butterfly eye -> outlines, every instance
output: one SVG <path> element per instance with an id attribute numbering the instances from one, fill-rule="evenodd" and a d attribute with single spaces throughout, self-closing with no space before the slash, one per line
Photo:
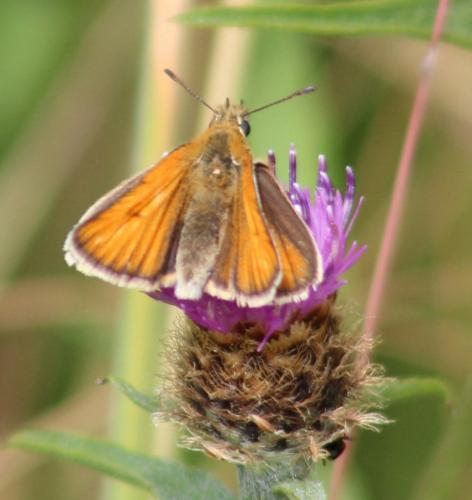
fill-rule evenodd
<path id="1" fill-rule="evenodd" d="M 243 120 L 240 125 L 240 127 L 243 133 L 246 137 L 248 136 L 251 130 L 251 128 L 249 123 L 247 120 Z"/>

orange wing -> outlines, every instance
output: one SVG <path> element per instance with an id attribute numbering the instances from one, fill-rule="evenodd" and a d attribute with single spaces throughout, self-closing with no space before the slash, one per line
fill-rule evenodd
<path id="1" fill-rule="evenodd" d="M 68 236 L 64 247 L 67 262 L 86 274 L 99 277 L 116 285 L 136 288 L 146 291 L 152 291 L 162 286 L 172 286 L 175 282 L 175 264 L 177 247 L 181 228 L 182 213 L 187 202 L 188 190 L 186 175 L 190 167 L 190 158 L 194 158 L 192 150 L 195 146 L 191 144 L 176 149 L 156 165 L 128 180 L 102 198 L 86 212 L 77 225 Z"/>
<path id="2" fill-rule="evenodd" d="M 253 307 L 261 306 L 270 302 L 274 296 L 281 279 L 281 272 L 277 250 L 275 246 L 262 210 L 254 177 L 252 159 L 249 152 L 245 152 L 238 158 L 240 166 L 238 174 L 238 183 L 225 233 L 216 263 L 210 279 L 206 286 L 205 291 L 210 294 L 228 300 L 236 300 L 239 305 Z"/>
<path id="3" fill-rule="evenodd" d="M 257 162 L 255 166 L 256 178 L 261 200 L 262 208 L 278 250 L 282 272 L 282 279 L 277 289 L 275 298 L 278 303 L 290 302 L 303 299 L 307 294 L 310 286 L 315 286 L 323 279 L 323 268 L 321 255 L 307 226 L 296 212 L 288 198 L 283 188 L 272 174 L 267 166 Z"/>

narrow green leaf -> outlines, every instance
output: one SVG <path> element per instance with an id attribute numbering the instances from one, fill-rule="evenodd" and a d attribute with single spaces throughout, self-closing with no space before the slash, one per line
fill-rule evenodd
<path id="1" fill-rule="evenodd" d="M 128 483 L 150 491 L 159 496 L 160 500 L 182 500 L 191 498 L 197 500 L 209 500 L 232 499 L 236 498 L 223 485 L 206 473 L 198 470 L 171 463 L 143 454 L 129 451 L 117 445 L 94 439 L 70 434 L 48 431 L 31 430 L 21 432 L 12 437 L 9 442 L 9 446 L 29 450 L 72 461 L 86 466 Z"/>
<path id="2" fill-rule="evenodd" d="M 335 2 L 326 4 L 310 5 L 253 5 L 241 7 L 210 7 L 191 10 L 177 17 L 177 21 L 200 26 L 237 26 L 259 28 L 276 28 L 321 35 L 405 35 L 422 38 L 430 38 L 438 2 L 437 0 L 365 0 L 363 1 Z M 472 48 L 472 2 L 468 0 L 456 0 L 451 6 L 444 35 L 444 40 L 466 47 Z"/>
<path id="3" fill-rule="evenodd" d="M 132 402 L 139 407 L 145 411 L 149 413 L 155 412 L 159 409 L 159 405 L 158 400 L 156 397 L 144 394 L 136 389 L 129 383 L 125 381 L 119 377 L 113 376 L 109 376 L 103 381 L 112 383 L 115 387 Z"/>

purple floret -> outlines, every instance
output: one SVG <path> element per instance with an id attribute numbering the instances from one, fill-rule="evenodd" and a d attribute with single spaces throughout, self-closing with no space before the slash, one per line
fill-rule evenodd
<path id="1" fill-rule="evenodd" d="M 322 255 L 324 271 L 323 279 L 316 288 L 311 290 L 305 300 L 281 305 L 270 305 L 254 308 L 238 306 L 235 302 L 222 300 L 205 294 L 198 300 L 182 300 L 175 297 L 174 288 L 168 288 L 148 294 L 154 298 L 176 306 L 200 326 L 223 333 L 233 332 L 237 325 L 256 324 L 264 333 L 264 339 L 259 347 L 259 351 L 275 332 L 285 330 L 288 325 L 296 319 L 305 317 L 347 282 L 341 276 L 355 264 L 366 249 L 366 245 L 360 246 L 355 242 L 348 246 L 347 239 L 363 202 L 362 196 L 355 205 L 355 177 L 351 167 L 346 167 L 347 185 L 345 195 L 335 189 L 329 177 L 327 163 L 324 156 L 319 157 L 319 171 L 314 200 L 309 188 L 300 187 L 297 182 L 297 161 L 295 149 L 291 147 L 289 161 L 290 179 L 287 193 L 296 210 L 303 219 L 311 231 Z M 270 151 L 268 161 L 274 173 L 276 164 L 275 155 Z"/>

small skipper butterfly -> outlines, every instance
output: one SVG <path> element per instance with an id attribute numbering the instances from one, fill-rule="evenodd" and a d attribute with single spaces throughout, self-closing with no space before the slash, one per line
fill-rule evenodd
<path id="1" fill-rule="evenodd" d="M 177 298 L 197 300 L 205 293 L 218 298 L 237 302 L 239 306 L 258 307 L 274 303 L 279 304 L 304 300 L 311 288 L 316 288 L 323 278 L 323 265 L 320 253 L 309 229 L 295 210 L 281 185 L 267 165 L 254 163 L 246 137 L 250 131 L 248 115 L 272 105 L 313 91 L 315 87 L 308 87 L 250 112 L 242 105 L 231 105 L 229 100 L 215 110 L 191 90 L 170 70 L 164 71 L 215 114 L 208 129 L 192 141 L 175 149 L 150 168 L 125 181 L 90 207 L 68 235 L 64 247 L 66 262 L 87 275 L 95 276 L 116 285 L 149 292 L 172 286 Z"/>

